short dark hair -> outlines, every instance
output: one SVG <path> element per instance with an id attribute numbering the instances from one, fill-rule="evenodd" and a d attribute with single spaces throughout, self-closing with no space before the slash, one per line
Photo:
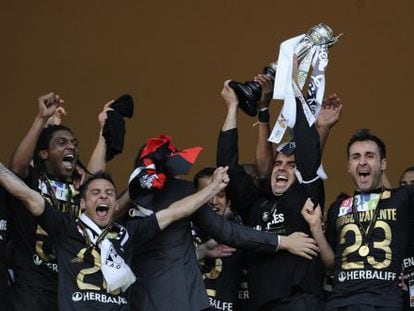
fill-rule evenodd
<path id="1" fill-rule="evenodd" d="M 81 199 L 82 198 L 86 198 L 85 197 L 89 184 L 93 181 L 99 179 L 103 179 L 109 181 L 114 187 L 114 188 L 116 192 L 116 187 L 112 177 L 109 173 L 102 171 L 98 171 L 90 176 L 82 186 L 81 186 L 79 195 Z"/>
<path id="2" fill-rule="evenodd" d="M 401 181 L 401 179 L 406 172 L 414 171 L 414 166 L 411 166 L 407 168 L 401 173 L 400 179 Z"/>
<path id="3" fill-rule="evenodd" d="M 386 158 L 386 147 L 383 141 L 375 135 L 370 132 L 369 129 L 360 129 L 353 134 L 349 140 L 347 146 L 347 155 L 349 159 L 350 153 L 350 148 L 353 144 L 357 142 L 368 141 L 373 141 L 378 147 L 381 160 L 382 159 Z"/>
<path id="4" fill-rule="evenodd" d="M 67 131 L 73 134 L 72 130 L 65 126 L 61 125 L 50 125 L 44 128 L 43 128 L 40 134 L 36 145 L 35 150 L 33 157 L 35 167 L 39 167 L 42 163 L 40 158 L 38 154 L 40 150 L 48 149 L 49 145 L 50 142 L 54 133 L 61 130 Z"/>
<path id="5" fill-rule="evenodd" d="M 193 180 L 193 184 L 195 189 L 198 190 L 199 186 L 199 182 L 201 178 L 203 178 L 213 176 L 214 172 L 217 169 L 213 167 L 206 167 L 197 172 L 194 176 Z"/>

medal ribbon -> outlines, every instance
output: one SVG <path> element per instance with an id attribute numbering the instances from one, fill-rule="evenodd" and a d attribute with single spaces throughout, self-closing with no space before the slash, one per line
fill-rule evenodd
<path id="1" fill-rule="evenodd" d="M 48 178 L 44 172 L 43 171 L 40 175 L 41 180 L 44 182 L 47 188 L 47 192 L 50 198 L 52 204 L 55 209 L 59 210 L 59 204 L 52 186 L 49 179 Z M 69 185 L 67 185 L 68 189 L 68 195 L 65 202 L 65 207 L 64 211 L 65 213 L 69 213 L 71 211 L 72 199 L 73 196 L 71 188 Z M 77 215 L 76 215 L 76 211 L 74 211 L 75 216 L 79 216 Z"/>
<path id="2" fill-rule="evenodd" d="M 353 199 L 352 204 L 352 209 L 354 220 L 358 227 L 359 228 L 362 239 L 362 245 L 367 245 L 372 235 L 375 225 L 377 219 L 379 214 L 379 202 L 382 200 L 385 189 L 383 188 L 382 188 L 380 197 L 379 198 L 375 207 L 375 209 L 372 217 L 366 229 L 363 226 L 359 219 L 357 209 L 355 197 L 354 195 Z"/>

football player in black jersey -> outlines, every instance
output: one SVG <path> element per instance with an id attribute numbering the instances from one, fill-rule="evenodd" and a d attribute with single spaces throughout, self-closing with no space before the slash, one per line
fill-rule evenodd
<path id="1" fill-rule="evenodd" d="M 403 259 L 403 276 L 405 284 L 404 289 L 404 310 L 414 310 L 414 256 L 411 256 Z M 410 185 L 414 185 L 414 166 L 406 168 L 403 172 L 400 177 L 399 184 L 401 186 Z"/>
<path id="2" fill-rule="evenodd" d="M 407 251 L 411 251 L 412 216 L 414 200 L 413 187 L 406 186 L 393 190 L 387 189 L 383 186 L 382 175 L 386 168 L 386 148 L 384 142 L 364 128 L 356 132 L 351 138 L 347 145 L 348 165 L 348 171 L 354 182 L 356 189 L 354 195 L 336 202 L 331 207 L 328 213 L 326 231 L 326 240 L 322 229 L 321 210 L 319 206 L 313 209 L 313 205 L 310 201 L 304 207 L 302 214 L 310 225 L 312 234 L 318 244 L 326 270 L 332 274 L 333 278 L 332 294 L 327 304 L 327 310 L 402 310 L 402 292 L 398 285 L 403 258 L 407 257 Z"/>
<path id="3" fill-rule="evenodd" d="M 74 183 L 77 177 L 78 157 L 77 139 L 70 129 L 62 125 L 47 125 L 51 118 L 53 118 L 62 102 L 59 96 L 53 93 L 49 93 L 38 98 L 38 113 L 31 127 L 17 147 L 10 161 L 10 169 L 23 179 L 31 188 L 42 194 L 56 209 L 75 216 L 79 215 L 79 211 L 77 190 Z M 57 310 L 57 272 L 58 268 L 52 242 L 26 209 L 19 201 L 14 199 L 9 202 L 11 210 L 11 218 L 14 229 L 12 237 L 13 252 L 14 256 L 13 260 L 16 278 L 16 282 L 13 287 L 13 304 L 15 310 Z M 100 132 L 96 147 L 92 156 L 93 167 L 92 172 L 105 168 L 105 141 Z M 99 117 L 100 125 L 102 130 L 107 108 L 107 104 Z"/>
<path id="4" fill-rule="evenodd" d="M 301 105 L 297 103 L 297 120 L 293 130 L 296 143 L 289 142 L 274 155 L 271 144 L 267 140 L 270 133 L 268 108 L 272 92 L 272 78 L 260 74 L 255 79 L 262 87 L 262 97 L 259 103 L 259 136 L 256 156 L 260 177 L 266 177 L 271 171 L 270 186 L 258 189 L 238 162 L 238 146 L 237 121 L 238 99 L 226 80 L 222 93 L 228 109 L 227 116 L 219 137 L 218 158 L 218 166 L 226 163 L 229 167 L 229 174 L 232 179 L 227 190 L 231 201 L 237 209 L 244 223 L 259 230 L 282 235 L 299 234 L 310 234 L 309 227 L 300 214 L 306 195 L 310 195 L 319 202 L 323 203 L 323 184 L 317 172 L 321 162 L 321 145 L 328 136 L 330 128 L 338 121 L 341 108 L 336 94 L 329 98 L 335 103 L 330 111 L 332 112 L 320 138 L 315 126 L 309 127 Z M 323 272 L 319 257 L 316 253 L 300 254 L 281 252 L 276 256 L 258 256 L 251 254 L 248 261 L 248 275 L 251 306 L 251 310 L 320 310 L 323 306 Z M 300 183 L 295 176 L 298 169 L 304 182 Z"/>
<path id="5" fill-rule="evenodd" d="M 214 245 L 215 240 L 209 240 L 208 236 L 194 228 L 197 234 L 196 238 L 200 239 L 199 244 L 203 243 L 197 246 L 198 256 L 202 270 L 204 282 L 209 300 L 211 310 L 247 310 L 248 296 L 248 292 L 247 283 L 243 273 L 243 268 L 244 260 L 243 251 L 234 249 L 222 244 L 218 244 Z M 209 200 L 208 205 L 216 212 L 223 217 L 240 224 L 241 222 L 240 218 L 232 212 L 228 198 L 224 190 Z M 194 177 L 194 186 L 196 190 L 202 189 L 209 185 L 212 181 L 214 168 L 208 167 L 196 173 Z M 200 252 L 199 249 L 204 249 L 208 251 Z M 206 255 L 202 256 L 198 253 L 203 253 Z M 214 248 L 208 244 L 213 244 Z"/>
<path id="6" fill-rule="evenodd" d="M 136 279 L 129 266 L 133 253 L 138 246 L 152 238 L 173 222 L 190 215 L 226 186 L 229 180 L 227 173 L 227 168 L 219 168 L 215 170 L 212 183 L 198 192 L 173 203 L 167 208 L 155 213 L 151 216 L 146 218 L 129 222 L 124 227 L 113 222 L 112 218 L 114 211 L 117 207 L 115 186 L 110 176 L 104 173 L 97 173 L 87 180 L 81 191 L 80 206 L 83 212 L 79 218 L 63 213 L 55 208 L 37 192 L 31 189 L 17 177 L 0 163 L 0 184 L 8 191 L 23 202 L 25 206 L 54 241 L 56 243 L 59 266 L 59 310 L 129 310 L 127 289 Z"/>

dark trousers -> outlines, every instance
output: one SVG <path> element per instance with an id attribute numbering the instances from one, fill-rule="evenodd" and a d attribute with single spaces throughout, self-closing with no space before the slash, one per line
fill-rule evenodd
<path id="1" fill-rule="evenodd" d="M 12 288 L 12 303 L 14 311 L 58 311 L 57 292 L 54 292 L 26 285 L 20 284 L 14 284 Z"/>

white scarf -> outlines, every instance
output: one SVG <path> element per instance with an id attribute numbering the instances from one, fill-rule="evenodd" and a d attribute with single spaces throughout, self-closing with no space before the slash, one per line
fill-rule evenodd
<path id="1" fill-rule="evenodd" d="M 124 292 L 128 289 L 128 287 L 136 281 L 136 278 L 130 268 L 125 262 L 123 258 L 118 254 L 111 241 L 105 236 L 99 244 L 98 246 L 100 250 L 101 270 L 104 278 L 107 284 L 107 293 L 120 289 Z M 79 218 L 85 228 L 85 230 L 91 242 L 96 245 L 97 240 L 103 231 L 99 226 L 98 226 L 83 212 Z M 129 236 L 127 230 L 123 227 L 117 224 L 121 229 L 125 230 L 125 234 L 122 238 L 121 247 L 128 241 Z"/>

